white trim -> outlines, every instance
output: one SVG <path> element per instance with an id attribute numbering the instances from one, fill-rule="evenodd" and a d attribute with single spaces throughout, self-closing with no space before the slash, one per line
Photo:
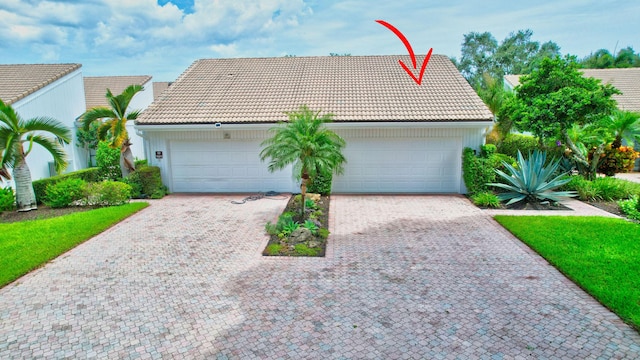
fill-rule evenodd
<path id="1" fill-rule="evenodd" d="M 438 122 L 335 122 L 330 122 L 325 124 L 330 128 L 433 128 L 480 128 L 492 126 L 494 121 L 489 120 L 487 121 L 460 121 Z M 212 131 L 217 130 L 262 130 L 272 128 L 280 123 L 263 123 L 259 124 L 251 123 L 243 123 L 233 124 L 218 123 L 216 124 L 174 124 L 152 125 L 135 124 L 133 128 L 143 133 L 146 131 L 197 131 L 208 130 Z"/>

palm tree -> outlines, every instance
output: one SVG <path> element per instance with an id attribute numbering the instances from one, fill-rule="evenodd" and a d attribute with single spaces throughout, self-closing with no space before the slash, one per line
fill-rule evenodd
<path id="1" fill-rule="evenodd" d="M 48 151 L 53 157 L 56 170 L 60 172 L 66 167 L 67 163 L 65 154 L 62 144 L 68 144 L 71 138 L 71 133 L 69 129 L 57 120 L 47 117 L 38 117 L 25 120 L 20 117 L 11 106 L 0 100 L 0 169 L 3 169 L 2 176 L 7 178 L 6 168 L 13 168 L 13 174 L 15 181 L 17 211 L 27 211 L 37 209 L 35 194 L 33 189 L 30 170 L 26 162 L 26 158 L 33 148 L 33 143 L 38 144 Z M 51 133 L 55 138 L 48 137 L 43 133 Z"/>
<path id="2" fill-rule="evenodd" d="M 331 173 L 340 174 L 343 170 L 343 164 L 346 160 L 341 151 L 345 145 L 345 141 L 335 133 L 324 126 L 325 123 L 332 121 L 332 113 L 319 116 L 319 112 L 314 112 L 302 105 L 298 111 L 287 113 L 289 121 L 269 130 L 275 134 L 270 138 L 262 142 L 263 149 L 260 154 L 262 160 L 270 158 L 268 168 L 270 172 L 283 169 L 290 164 L 294 164 L 294 173 L 297 179 L 301 180 L 302 211 L 304 215 L 304 204 L 307 187 L 309 180 L 314 178 L 319 174 L 327 174 Z"/>
<path id="3" fill-rule="evenodd" d="M 141 110 L 126 111 L 132 99 L 138 92 L 143 90 L 143 87 L 139 85 L 129 85 L 121 94 L 114 96 L 108 88 L 107 90 L 106 97 L 110 107 L 95 107 L 89 110 L 82 115 L 81 119 L 85 131 L 89 130 L 92 123 L 96 121 L 100 122 L 97 134 L 100 141 L 109 141 L 112 148 L 121 148 L 120 165 L 123 178 L 135 169 L 133 156 L 130 147 L 130 141 L 126 127 L 127 120 L 136 120 Z"/>
<path id="4" fill-rule="evenodd" d="M 628 111 L 616 110 L 611 117 L 611 121 L 607 127 L 614 132 L 615 139 L 612 144 L 612 148 L 619 148 L 622 144 L 622 140 L 626 141 L 628 145 L 633 146 L 640 138 L 640 113 Z"/>

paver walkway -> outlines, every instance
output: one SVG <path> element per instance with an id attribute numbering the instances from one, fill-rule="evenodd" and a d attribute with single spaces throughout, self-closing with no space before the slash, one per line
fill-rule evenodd
<path id="1" fill-rule="evenodd" d="M 640 336 L 542 260 L 464 198 L 456 196 L 334 196 L 332 202 L 332 245 L 327 258 L 303 259 L 262 258 L 259 253 L 266 241 L 262 224 L 277 217 L 286 202 L 265 199 L 238 206 L 228 202 L 238 196 L 181 196 L 171 195 L 75 249 L 45 267 L 0 290 L 0 358 L 147 358 L 259 359 L 274 358 L 311 359 L 511 359 L 544 358 L 583 359 L 640 357 Z"/>

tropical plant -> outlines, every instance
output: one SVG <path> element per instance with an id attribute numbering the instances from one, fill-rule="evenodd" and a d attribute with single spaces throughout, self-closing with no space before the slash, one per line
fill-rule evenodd
<path id="1" fill-rule="evenodd" d="M 612 148 L 619 148 L 622 144 L 623 139 L 628 145 L 632 146 L 640 140 L 640 113 L 628 111 L 616 110 L 610 118 L 607 128 L 612 131 L 615 138 L 612 144 Z"/>
<path id="2" fill-rule="evenodd" d="M 491 192 L 482 192 L 472 195 L 471 198 L 472 202 L 476 205 L 481 207 L 492 208 L 500 208 L 500 200 L 497 195 Z"/>
<path id="3" fill-rule="evenodd" d="M 315 235 L 317 232 L 319 228 L 313 221 L 309 220 L 305 220 L 303 227 L 311 231 L 311 233 Z"/>
<path id="4" fill-rule="evenodd" d="M 549 200 L 554 202 L 558 202 L 564 197 L 569 197 L 577 195 L 575 191 L 552 191 L 568 182 L 572 179 L 566 177 L 565 174 L 555 175 L 560 163 L 558 160 L 553 160 L 546 166 L 546 152 L 536 150 L 529 154 L 528 160 L 524 158 L 519 151 L 517 155 L 517 168 L 505 162 L 502 163 L 511 174 L 507 174 L 500 170 L 495 170 L 498 175 L 506 181 L 506 183 L 491 183 L 489 185 L 507 190 L 507 192 L 498 194 L 498 198 L 502 201 L 508 200 L 507 205 L 522 201 L 530 203 L 536 203 Z"/>
<path id="5" fill-rule="evenodd" d="M 87 111 L 80 117 L 85 131 L 89 131 L 92 123 L 99 122 L 100 124 L 97 130 L 97 135 L 98 139 L 103 141 L 108 140 L 111 148 L 120 148 L 121 153 L 120 158 L 120 166 L 122 177 L 125 177 L 131 172 L 135 170 L 133 155 L 130 149 L 130 141 L 126 127 L 127 120 L 136 120 L 141 110 L 135 110 L 128 112 L 127 109 L 132 99 L 138 92 L 143 90 L 143 87 L 139 85 L 129 85 L 121 94 L 114 96 L 108 88 L 107 90 L 106 97 L 110 107 L 95 107 Z"/>
<path id="6" fill-rule="evenodd" d="M 576 124 L 581 126 L 600 122 L 604 118 L 610 115 L 616 108 L 616 103 L 612 95 L 621 93 L 610 84 L 602 85 L 599 80 L 583 77 L 574 58 L 570 57 L 563 58 L 557 57 L 553 59 L 543 59 L 538 69 L 520 79 L 520 85 L 516 87 L 516 96 L 507 102 L 503 108 L 503 113 L 513 120 L 517 128 L 521 131 L 528 131 L 543 140 L 560 138 L 571 151 L 568 155 L 579 165 L 579 171 L 588 178 L 594 178 L 597 170 L 597 162 L 589 162 L 586 154 L 578 149 L 569 135 L 569 131 Z M 606 143 L 601 142 L 596 149 L 594 159 L 598 159 Z"/>
<path id="7" fill-rule="evenodd" d="M 7 168 L 13 168 L 13 175 L 15 179 L 16 203 L 18 211 L 29 211 L 37 208 L 35 193 L 32 184 L 31 174 L 25 158 L 31 153 L 34 144 L 38 144 L 52 155 L 55 168 L 59 173 L 68 165 L 62 144 L 69 144 L 71 137 L 71 131 L 60 122 L 50 117 L 37 117 L 25 120 L 9 105 L 0 100 L 0 169 L 4 169 L 2 177 L 8 176 Z M 50 138 L 47 133 L 54 135 Z"/>
<path id="8" fill-rule="evenodd" d="M 289 121 L 270 130 L 274 135 L 270 138 L 262 142 L 263 149 L 260 154 L 261 160 L 270 159 L 268 167 L 270 172 L 283 169 L 290 164 L 294 164 L 294 174 L 301 182 L 300 188 L 303 200 L 305 198 L 309 181 L 319 174 L 335 173 L 340 174 L 343 170 L 343 164 L 346 160 L 342 153 L 345 141 L 334 132 L 326 128 L 323 124 L 332 121 L 332 114 L 327 114 L 320 116 L 320 112 L 314 112 L 304 105 L 297 111 L 287 113 Z M 301 202 L 301 213 L 304 214 L 304 202 Z"/>

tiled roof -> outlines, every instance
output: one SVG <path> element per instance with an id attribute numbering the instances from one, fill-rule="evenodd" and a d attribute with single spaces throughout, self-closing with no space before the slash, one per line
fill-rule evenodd
<path id="1" fill-rule="evenodd" d="M 139 76 L 115 76 L 93 77 L 84 77 L 85 98 L 86 102 L 86 108 L 90 109 L 97 106 L 108 106 L 108 104 L 105 96 L 107 89 L 110 89 L 113 94 L 117 95 L 121 93 L 130 85 L 140 85 L 142 86 L 151 80 L 151 76 L 145 75 Z"/>
<path id="2" fill-rule="evenodd" d="M 11 104 L 39 90 L 70 73 L 80 68 L 82 64 L 0 64 L 0 98 L 6 103 Z"/>
<path id="3" fill-rule="evenodd" d="M 412 65 L 409 56 L 359 56 L 204 59 L 194 62 L 135 122 L 141 124 L 260 123 L 287 120 L 284 112 L 297 110 L 301 105 L 307 105 L 310 109 L 333 113 L 336 122 L 397 121 L 444 122 L 459 121 L 492 121 L 493 115 L 446 56 L 433 55 L 426 69 L 422 85 L 418 86 L 400 66 L 397 60 L 402 59 L 405 64 Z M 419 68 L 424 55 L 417 57 Z"/>
<path id="4" fill-rule="evenodd" d="M 613 97 L 618 103 L 618 107 L 623 110 L 636 111 L 640 111 L 640 68 L 619 68 L 617 69 L 580 69 L 586 77 L 592 77 L 600 80 L 605 84 L 611 84 L 623 93 L 620 95 L 614 95 Z M 520 75 L 505 75 L 505 80 L 512 84 L 514 87 L 518 85 Z"/>
<path id="5" fill-rule="evenodd" d="M 169 82 L 153 82 L 153 96 L 155 101 L 162 93 L 165 90 L 169 87 L 171 83 Z"/>

